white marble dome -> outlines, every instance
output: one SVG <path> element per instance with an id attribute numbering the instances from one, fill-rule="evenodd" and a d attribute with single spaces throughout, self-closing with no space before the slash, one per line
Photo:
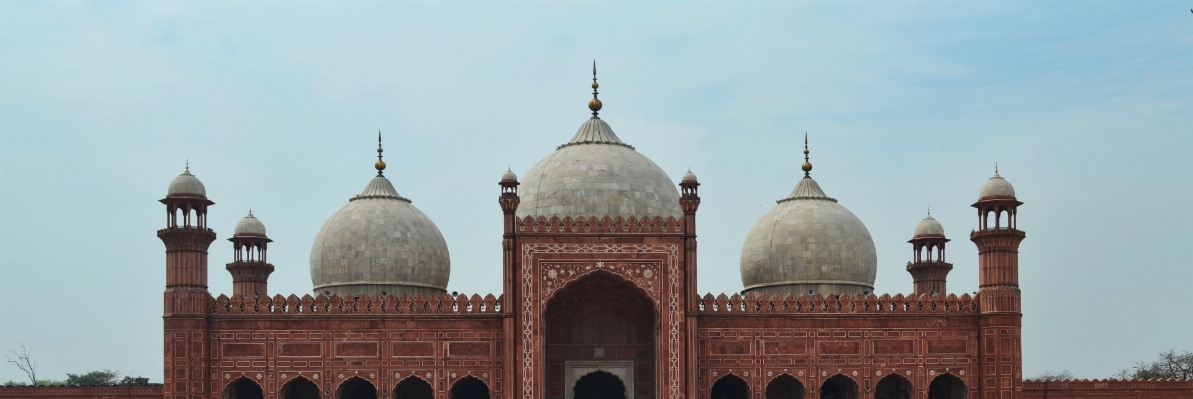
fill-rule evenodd
<path id="1" fill-rule="evenodd" d="M 450 259 L 447 245 L 436 225 L 407 199 L 400 196 L 388 179 L 380 175 L 372 179 L 364 190 L 325 222 L 315 238 L 310 255 L 310 269 L 315 294 L 329 293 L 342 295 L 355 294 L 431 295 L 444 293 L 450 277 Z"/>
<path id="2" fill-rule="evenodd" d="M 917 224 L 913 232 L 913 237 L 922 236 L 944 236 L 945 234 L 943 227 L 938 221 L 931 217 L 930 212 L 926 217 Z"/>
<path id="3" fill-rule="evenodd" d="M 594 116 L 584 123 L 572 139 L 529 169 L 523 176 L 519 190 L 520 204 L 516 213 L 518 217 L 533 216 L 606 216 L 641 217 L 645 216 L 682 217 L 678 188 L 659 166 L 621 141 L 604 121 Z"/>
<path id="4" fill-rule="evenodd" d="M 266 236 L 266 229 L 262 222 L 254 216 L 250 210 L 249 214 L 236 224 L 234 231 L 234 235 L 251 235 Z"/>
<path id="5" fill-rule="evenodd" d="M 205 197 L 206 192 L 205 187 L 202 182 L 189 172 L 189 166 L 178 176 L 172 181 L 168 187 L 168 195 L 196 195 Z"/>
<path id="6" fill-rule="evenodd" d="M 822 294 L 853 294 L 873 291 L 877 265 L 875 245 L 865 225 L 852 213 L 824 193 L 815 180 L 805 176 L 786 199 L 781 200 L 752 227 L 743 246 L 740 263 L 742 280 L 746 292 L 757 294 L 807 294 L 811 292 Z"/>
<path id="7" fill-rule="evenodd" d="M 979 194 L 979 198 L 996 197 L 1015 197 L 1015 191 L 1013 186 L 1006 180 L 999 175 L 997 169 L 996 170 L 994 176 L 989 179 L 981 188 Z"/>

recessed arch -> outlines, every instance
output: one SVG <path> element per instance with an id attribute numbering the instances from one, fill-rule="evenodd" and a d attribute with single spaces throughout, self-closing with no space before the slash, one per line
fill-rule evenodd
<path id="1" fill-rule="evenodd" d="M 394 389 L 394 399 L 434 399 L 434 394 L 433 387 L 425 380 L 414 375 L 410 375 L 398 383 Z"/>
<path id="2" fill-rule="evenodd" d="M 749 385 L 746 381 L 734 374 L 727 374 L 717 379 L 710 389 L 710 399 L 750 399 Z"/>
<path id="3" fill-rule="evenodd" d="M 784 373 L 775 377 L 767 384 L 765 394 L 765 399 L 803 399 L 805 396 L 805 386 L 796 378 L 789 374 Z"/>
<path id="4" fill-rule="evenodd" d="M 943 373 L 932 380 L 928 390 L 928 399 L 966 399 L 968 390 L 963 380 L 951 373 Z"/>
<path id="5" fill-rule="evenodd" d="M 313 382 L 301 376 L 297 376 L 284 384 L 279 391 L 279 399 L 321 399 L 320 391 L 317 385 Z"/>
<path id="6" fill-rule="evenodd" d="M 911 384 L 909 380 L 901 375 L 896 373 L 891 373 L 879 380 L 874 389 L 874 399 L 911 399 L 912 393 Z"/>
<path id="7" fill-rule="evenodd" d="M 366 379 L 356 376 L 350 378 L 341 382 L 336 391 L 336 399 L 377 399 L 378 395 L 375 385 Z"/>
<path id="8" fill-rule="evenodd" d="M 627 391 L 625 383 L 619 378 L 611 373 L 597 370 L 580 377 L 572 388 L 572 399 L 627 399 Z"/>
<path id="9" fill-rule="evenodd" d="M 482 381 L 474 376 L 468 375 L 457 380 L 452 386 L 449 392 L 450 399 L 490 399 L 490 388 Z"/>
<path id="10" fill-rule="evenodd" d="M 637 285 L 620 275 L 604 270 L 599 270 L 584 275 L 560 287 L 547 302 L 542 316 L 545 330 L 544 345 L 547 371 L 545 399 L 570 399 L 574 388 L 579 379 L 592 371 L 602 370 L 619 377 L 626 387 L 626 397 L 632 399 L 654 399 L 655 392 L 658 312 L 652 298 Z"/>
<path id="11" fill-rule="evenodd" d="M 839 373 L 827 379 L 821 384 L 819 395 L 819 399 L 859 399 L 859 392 L 857 383 L 851 378 Z"/>
<path id="12" fill-rule="evenodd" d="M 262 389 L 257 382 L 245 376 L 242 376 L 226 384 L 222 394 L 222 399 L 264 399 L 264 394 Z"/>

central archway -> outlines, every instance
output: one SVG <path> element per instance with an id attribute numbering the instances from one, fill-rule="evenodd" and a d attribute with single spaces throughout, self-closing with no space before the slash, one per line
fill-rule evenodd
<path id="1" fill-rule="evenodd" d="M 284 399 L 321 399 L 320 391 L 316 384 L 305 378 L 300 376 L 284 384 L 279 393 L 279 398 Z"/>
<path id="2" fill-rule="evenodd" d="M 226 386 L 223 392 L 222 399 L 264 399 L 263 391 L 259 384 L 252 380 L 246 377 L 240 377 Z"/>
<path id="3" fill-rule="evenodd" d="M 574 395 L 574 399 L 627 399 L 625 384 L 616 376 L 608 372 L 600 371 L 594 371 L 583 376 L 576 383 L 573 390 Z"/>
<path id="4" fill-rule="evenodd" d="M 655 399 L 655 308 L 652 300 L 632 283 L 610 272 L 598 271 L 583 277 L 562 288 L 548 301 L 544 315 L 546 331 L 546 399 L 571 399 L 578 380 L 596 370 L 602 370 L 623 382 L 625 399 Z"/>
<path id="5" fill-rule="evenodd" d="M 337 399 L 378 399 L 376 387 L 369 381 L 357 376 L 355 376 L 342 382 L 337 390 Z"/>
<path id="6" fill-rule="evenodd" d="M 898 374 L 893 373 L 886 376 L 879 381 L 875 387 L 874 399 L 911 399 L 912 391 L 910 381 Z"/>

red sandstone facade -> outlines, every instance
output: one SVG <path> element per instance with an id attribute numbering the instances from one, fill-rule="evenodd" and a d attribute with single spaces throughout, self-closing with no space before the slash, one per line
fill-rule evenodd
<path id="1" fill-rule="evenodd" d="M 233 237 L 236 255 L 228 268 L 237 277 L 233 297 L 211 297 L 206 284 L 208 247 L 217 237 L 206 225 L 206 211 L 213 203 L 202 195 L 172 195 L 161 201 L 167 205 L 167 228 L 157 231 L 167 248 L 165 306 L 165 383 L 160 394 L 168 398 L 227 398 L 560 399 L 610 397 L 607 387 L 623 387 L 626 399 L 958 399 L 1091 398 L 1124 390 L 1128 383 L 1068 383 L 1048 389 L 1023 383 L 1017 250 L 1025 234 L 1015 228 L 1018 200 L 991 196 L 975 203 L 981 222 L 970 238 L 979 247 L 980 291 L 976 296 L 929 292 L 944 289 L 943 258 L 917 260 L 907 267 L 916 277 L 915 295 L 797 296 L 699 295 L 696 290 L 696 212 L 700 202 L 695 181 L 681 183 L 683 218 L 517 218 L 517 181 L 501 181 L 500 206 L 504 214 L 503 295 L 407 297 L 271 296 L 250 294 L 264 291 L 271 266 L 264 262 L 266 237 Z M 1143 384 L 1129 387 L 1133 397 L 1191 397 L 1188 385 Z M 943 235 L 912 243 L 943 250 Z"/>

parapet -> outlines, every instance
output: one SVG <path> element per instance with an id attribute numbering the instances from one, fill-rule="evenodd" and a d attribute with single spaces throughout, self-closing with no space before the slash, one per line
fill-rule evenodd
<path id="1" fill-rule="evenodd" d="M 564 217 L 554 216 L 550 218 L 543 216 L 536 217 L 528 216 L 516 220 L 515 227 L 516 233 L 520 235 L 548 234 L 553 235 L 657 235 L 661 234 L 680 235 L 684 233 L 684 222 L 674 217 L 633 217 L 625 218 L 621 216 L 614 218 L 607 216 L 599 218 L 595 216 L 590 217 L 580 216 L 573 218 L 569 216 Z"/>
<path id="2" fill-rule="evenodd" d="M 308 294 L 300 298 L 293 294 L 284 298 L 280 294 L 273 297 L 248 298 L 243 296 L 228 297 L 222 294 L 217 298 L 209 298 L 209 314 L 220 315 L 316 314 L 325 315 L 362 315 L 375 314 L 379 315 L 474 314 L 494 315 L 499 314 L 501 298 L 490 294 L 482 298 L 477 293 L 470 296 L 434 295 L 426 297 L 420 295 L 413 297 L 406 295 L 399 297 L 392 295 L 357 296 L 321 295 L 314 297 Z"/>
<path id="3" fill-rule="evenodd" d="M 905 296 L 898 294 L 892 297 L 888 294 L 877 296 L 873 294 L 865 295 L 812 295 L 802 294 L 798 296 L 774 294 L 770 296 L 749 294 L 742 296 L 738 294 L 727 296 L 723 293 L 715 298 L 710 293 L 698 299 L 698 311 L 703 314 L 733 315 L 752 314 L 937 314 L 945 315 L 950 314 L 979 315 L 978 295 L 963 294 L 960 298 L 954 294 L 945 295 L 930 295 L 926 294 Z"/>

